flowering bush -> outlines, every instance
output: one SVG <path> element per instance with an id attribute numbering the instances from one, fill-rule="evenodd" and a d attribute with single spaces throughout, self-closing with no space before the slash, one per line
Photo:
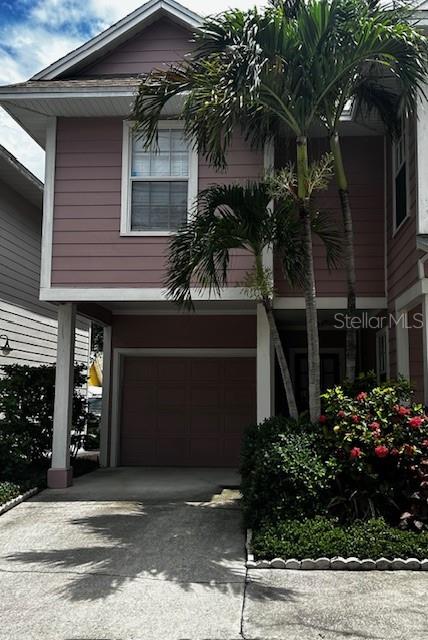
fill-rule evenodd
<path id="1" fill-rule="evenodd" d="M 381 514 L 393 517 L 406 506 L 410 495 L 419 488 L 416 483 L 419 468 L 428 454 L 428 420 L 421 405 L 412 403 L 412 395 L 407 384 L 400 379 L 397 383 L 387 383 L 359 393 L 352 397 L 340 386 L 328 390 L 323 396 L 324 413 L 320 418 L 320 427 L 335 453 L 338 467 L 337 482 L 339 489 L 338 495 L 332 502 L 332 507 L 340 510 L 345 504 L 348 518 L 350 508 L 355 517 L 366 517 Z"/>

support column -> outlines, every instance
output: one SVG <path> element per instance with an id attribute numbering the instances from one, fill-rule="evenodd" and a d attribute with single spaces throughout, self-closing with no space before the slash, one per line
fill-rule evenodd
<path id="1" fill-rule="evenodd" d="M 103 364 L 102 387 L 102 403 L 101 410 L 100 433 L 100 467 L 107 467 L 109 463 L 108 449 L 110 414 L 110 396 L 111 374 L 111 341 L 112 331 L 110 326 L 105 326 L 103 332 Z"/>
<path id="2" fill-rule="evenodd" d="M 74 365 L 76 306 L 70 302 L 59 305 L 58 316 L 57 357 L 56 368 L 53 428 L 53 441 L 51 467 L 48 471 L 48 487 L 53 488 L 64 488 L 72 484 L 72 469 L 70 465 L 70 442 L 72 422 L 73 391 L 74 385 Z"/>
<path id="3" fill-rule="evenodd" d="M 404 376 L 408 381 L 410 377 L 409 354 L 408 318 L 407 311 L 402 311 L 397 312 L 396 339 L 397 361 L 397 375 Z"/>
<path id="4" fill-rule="evenodd" d="M 270 327 L 263 307 L 260 303 L 257 307 L 257 421 L 259 422 L 272 416 L 274 412 L 274 353 L 270 333 Z"/>

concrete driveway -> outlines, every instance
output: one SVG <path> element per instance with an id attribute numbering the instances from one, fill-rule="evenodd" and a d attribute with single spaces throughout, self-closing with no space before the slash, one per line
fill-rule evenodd
<path id="1" fill-rule="evenodd" d="M 247 576 L 244 567 L 244 541 L 238 503 L 221 487 L 238 485 L 238 477 L 228 470 L 188 469 L 118 469 L 101 470 L 77 480 L 74 486 L 64 491 L 46 491 L 2 516 L 0 522 L 0 640 L 53 640 L 232 640 L 244 638 L 266 640 L 349 640 L 424 639 L 428 637 L 426 613 L 427 574 L 353 574 L 253 571 Z"/>

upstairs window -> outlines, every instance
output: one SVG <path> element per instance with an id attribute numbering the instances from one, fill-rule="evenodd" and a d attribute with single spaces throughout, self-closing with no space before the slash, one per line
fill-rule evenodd
<path id="1" fill-rule="evenodd" d="M 401 124 L 401 132 L 399 138 L 393 142 L 393 180 L 394 230 L 396 231 L 406 219 L 408 216 L 408 123 L 407 118 L 403 117 Z"/>
<path id="2" fill-rule="evenodd" d="M 158 144 L 149 149 L 145 148 L 144 139 L 137 137 L 129 125 L 125 134 L 128 148 L 126 152 L 124 143 L 124 159 L 127 166 L 123 168 L 123 179 L 125 183 L 125 193 L 122 193 L 122 235 L 167 235 L 174 232 L 187 220 L 187 216 L 196 195 L 192 186 L 195 182 L 195 176 L 190 175 L 195 165 L 193 161 L 193 151 L 184 136 L 183 126 L 176 122 L 166 122 L 159 125 Z"/>

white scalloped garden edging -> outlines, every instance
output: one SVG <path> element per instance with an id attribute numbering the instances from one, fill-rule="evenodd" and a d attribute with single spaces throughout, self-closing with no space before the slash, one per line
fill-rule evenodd
<path id="1" fill-rule="evenodd" d="M 13 508 L 23 502 L 30 498 L 39 492 L 39 488 L 36 487 L 30 490 L 3 504 L 0 508 L 0 516 Z"/>
<path id="2" fill-rule="evenodd" d="M 329 570 L 362 571 L 378 570 L 380 571 L 391 570 L 395 571 L 400 570 L 415 571 L 417 570 L 428 571 L 428 559 L 420 560 L 413 558 L 401 559 L 403 558 L 394 558 L 392 561 L 382 557 L 376 560 L 370 559 L 365 559 L 361 560 L 355 557 L 344 558 L 339 556 L 331 558 L 323 557 L 315 559 L 307 558 L 301 560 L 276 558 L 270 561 L 266 560 L 261 560 L 255 561 L 251 546 L 252 536 L 252 531 L 248 529 L 246 539 L 246 548 L 247 556 L 246 567 L 249 569 L 278 569 L 301 570 Z"/>

